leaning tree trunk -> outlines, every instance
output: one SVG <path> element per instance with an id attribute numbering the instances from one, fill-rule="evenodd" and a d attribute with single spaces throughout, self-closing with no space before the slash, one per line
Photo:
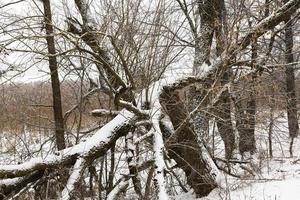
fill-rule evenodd
<path id="1" fill-rule="evenodd" d="M 46 30 L 46 34 L 47 46 L 49 55 L 48 57 L 51 76 L 52 93 L 53 101 L 54 120 L 55 122 L 55 132 L 56 142 L 58 150 L 62 150 L 66 147 L 65 143 L 64 134 L 64 127 L 63 116 L 61 98 L 60 83 L 58 73 L 58 66 L 56 56 L 55 57 L 56 52 L 54 38 L 53 34 L 54 32 L 52 22 L 52 16 L 51 9 L 50 0 L 43 0 L 44 12 L 44 21 Z"/>
<path id="2" fill-rule="evenodd" d="M 194 127 L 188 122 L 180 131 L 175 133 L 169 137 L 165 137 L 165 145 L 167 149 L 170 158 L 174 159 L 179 167 L 184 171 L 187 178 L 187 183 L 191 186 L 198 197 L 206 196 L 217 186 L 216 179 L 217 174 L 214 169 L 215 165 L 204 148 L 199 141 L 197 134 L 193 131 Z M 160 102 L 166 113 L 170 118 L 175 130 L 179 128 L 185 119 L 188 117 L 189 113 L 179 95 L 178 91 L 169 90 L 165 89 L 160 97 Z"/>
<path id="3" fill-rule="evenodd" d="M 293 36 L 292 23 L 291 18 L 289 18 L 284 22 L 286 23 L 285 30 L 285 44 L 286 48 L 285 55 L 286 64 L 287 64 L 285 71 L 286 75 L 286 81 L 287 105 L 288 127 L 289 131 L 289 135 L 291 139 L 290 148 L 290 155 L 293 156 L 293 151 L 292 149 L 294 138 L 298 135 L 299 129 L 297 113 L 297 104 L 295 88 L 295 83 L 294 66 L 292 65 L 288 65 L 294 62 L 293 49 Z"/>

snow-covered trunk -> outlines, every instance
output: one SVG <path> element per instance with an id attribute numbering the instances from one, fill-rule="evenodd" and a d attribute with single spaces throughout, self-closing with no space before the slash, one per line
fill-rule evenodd
<path id="1" fill-rule="evenodd" d="M 124 192 L 125 193 L 127 188 L 129 185 L 129 180 L 124 178 L 123 178 L 119 184 L 114 188 L 110 192 L 107 196 L 106 200 L 114 200 L 118 199 L 118 198 L 121 194 L 122 193 Z"/>
<path id="2" fill-rule="evenodd" d="M 201 20 L 201 24 L 199 34 L 194 34 L 195 45 L 194 50 L 195 54 L 194 56 L 193 71 L 193 75 L 197 76 L 201 76 L 202 74 L 210 64 L 211 48 L 213 39 L 214 31 L 214 27 L 213 22 L 215 17 L 215 13 L 213 7 L 213 2 L 209 0 L 199 0 L 197 8 L 199 12 Z M 189 88 L 188 95 L 188 99 L 189 101 L 188 106 L 188 110 L 193 110 L 201 101 L 204 108 L 208 101 L 202 101 L 207 89 L 210 87 L 210 81 L 204 86 L 202 85 L 200 89 L 197 84 L 193 85 Z M 209 120 L 209 115 L 205 114 L 199 111 L 191 118 L 194 122 L 193 127 L 194 125 L 194 130 L 200 137 L 204 138 L 208 138 Z"/>
<path id="3" fill-rule="evenodd" d="M 150 131 L 151 132 L 153 132 L 153 146 L 154 156 L 155 174 L 154 183 L 156 187 L 158 195 L 158 199 L 161 200 L 166 200 L 168 199 L 168 195 L 166 190 L 165 173 L 164 151 L 165 148 L 163 139 L 163 135 L 160 127 L 161 111 L 161 106 L 158 100 L 154 103 L 154 106 L 153 115 L 151 119 L 152 123 L 152 127 Z"/>
<path id="4" fill-rule="evenodd" d="M 74 165 L 70 176 L 65 187 L 62 192 L 61 200 L 67 200 L 75 198 L 80 196 L 80 191 L 78 191 L 78 187 L 82 178 L 82 176 L 86 167 L 86 161 L 82 158 L 78 158 L 75 164 Z"/>
<path id="5" fill-rule="evenodd" d="M 44 170 L 39 170 L 41 171 L 36 171 L 26 176 L 12 179 L 7 179 L 7 181 L 3 180 L 1 180 L 0 185 L 0 198 L 1 200 L 7 198 L 7 199 L 20 192 L 26 186 L 36 182 L 42 178 L 44 174 Z"/>
<path id="6" fill-rule="evenodd" d="M 125 143 L 126 141 L 126 157 L 128 165 L 129 171 L 129 176 L 131 177 L 134 187 L 135 191 L 141 200 L 142 199 L 143 199 L 141 182 L 138 176 L 138 171 L 137 167 L 135 151 L 135 147 L 133 139 L 133 133 L 131 130 L 126 136 Z"/>
<path id="7" fill-rule="evenodd" d="M 198 136 L 195 134 L 193 124 L 187 123 L 183 129 L 177 133 L 175 131 L 170 137 L 165 138 L 165 142 L 166 148 L 170 157 L 175 160 L 179 168 L 180 168 L 184 171 L 187 178 L 187 182 L 194 190 L 198 197 L 205 196 L 211 192 L 217 185 L 216 179 L 218 175 L 218 171 L 214 163 L 205 148 L 201 144 L 198 140 Z M 175 130 L 180 127 L 182 123 L 187 117 L 189 113 L 184 104 L 181 100 L 177 91 L 172 91 L 164 90 L 160 97 L 160 102 L 168 115 L 173 125 Z"/>

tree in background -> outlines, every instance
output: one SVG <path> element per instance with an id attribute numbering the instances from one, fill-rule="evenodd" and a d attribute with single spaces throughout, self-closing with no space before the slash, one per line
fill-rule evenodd
<path id="1" fill-rule="evenodd" d="M 58 72 L 58 64 L 56 56 L 56 52 L 54 36 L 54 31 L 52 21 L 51 5 L 49 0 L 43 0 L 44 14 L 44 20 L 46 32 L 46 36 L 48 52 L 48 56 L 50 72 L 51 79 L 52 91 L 53 105 L 52 103 L 55 125 L 55 135 L 56 139 L 57 149 L 60 150 L 64 149 L 66 147 L 64 135 L 64 129 L 63 116 L 61 94 L 59 77 Z"/>
<path id="2" fill-rule="evenodd" d="M 290 155 L 292 158 L 293 154 L 293 149 L 292 151 L 294 138 L 298 136 L 299 132 L 299 125 L 298 121 L 296 92 L 295 85 L 295 81 L 294 62 L 295 62 L 293 50 L 293 45 L 294 41 L 293 36 L 293 20 L 289 17 L 285 19 L 285 27 L 284 31 L 285 36 L 284 40 L 285 44 L 285 55 L 286 67 L 285 71 L 286 77 L 286 89 L 287 99 L 286 97 L 288 123 L 289 135 L 291 140 L 290 145 Z M 286 2 L 288 1 L 283 1 Z"/>

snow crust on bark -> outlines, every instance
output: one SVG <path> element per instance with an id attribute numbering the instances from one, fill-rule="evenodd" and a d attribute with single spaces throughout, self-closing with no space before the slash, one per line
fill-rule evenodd
<path id="1" fill-rule="evenodd" d="M 62 192 L 62 196 L 61 200 L 69 200 L 72 196 L 72 192 L 73 192 L 75 188 L 75 184 L 81 179 L 82 172 L 84 171 L 84 159 L 82 158 L 78 158 L 73 168 L 73 170 L 69 178 L 65 187 Z"/>
<path id="2" fill-rule="evenodd" d="M 154 116 L 152 116 L 152 120 L 153 124 L 152 130 L 154 134 L 153 141 L 154 142 L 153 147 L 154 152 L 155 168 L 155 180 L 158 187 L 158 196 L 160 200 L 166 200 L 169 198 L 168 197 L 165 186 L 165 177 L 164 179 L 165 164 L 163 155 L 164 153 L 164 146 L 163 137 L 160 128 L 159 123 L 159 119 L 161 115 L 161 111 L 159 107 L 156 109 Z M 159 106 L 161 105 L 157 102 L 155 106 Z"/>

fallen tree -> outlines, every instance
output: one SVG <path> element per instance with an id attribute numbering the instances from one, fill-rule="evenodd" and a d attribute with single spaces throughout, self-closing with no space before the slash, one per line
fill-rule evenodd
<path id="1" fill-rule="evenodd" d="M 124 108 L 109 122 L 84 142 L 78 144 L 42 158 L 34 158 L 22 164 L 0 166 L 0 179 L 1 199 L 9 198 L 24 188 L 27 184 L 37 182 L 43 175 L 46 170 L 55 170 L 62 167 L 70 169 L 70 175 L 61 195 L 63 199 L 70 199 L 75 198 L 75 191 L 78 186 L 87 167 L 93 163 L 93 161 L 104 156 L 120 138 L 125 136 L 138 124 L 146 120 L 150 120 L 150 127 L 146 128 L 147 132 L 146 134 L 153 135 L 153 140 L 150 145 L 153 145 L 155 172 L 155 181 L 158 189 L 159 199 L 167 199 L 168 197 L 165 187 L 164 171 L 166 170 L 164 164 L 164 152 L 167 152 L 168 156 L 176 162 L 178 167 L 184 171 L 187 179 L 187 183 L 191 186 L 199 197 L 206 195 L 218 186 L 218 170 L 204 145 L 194 132 L 193 128 L 193 124 L 189 121 L 191 117 L 202 105 L 201 103 L 195 108 L 195 112 L 189 113 L 186 109 L 179 94 L 181 90 L 195 83 L 204 84 L 213 80 L 212 87 L 204 94 L 203 98 L 205 98 L 213 91 L 216 96 L 209 105 L 214 106 L 221 94 L 228 87 L 228 83 L 220 88 L 214 87 L 226 70 L 234 64 L 234 58 L 253 41 L 292 15 L 300 6 L 299 0 L 290 0 L 275 12 L 271 15 L 260 22 L 254 28 L 238 41 L 234 44 L 209 66 L 206 67 L 206 71 L 197 77 L 180 77 L 170 80 L 160 80 L 152 84 L 156 91 L 150 103 L 150 109 L 144 109 L 128 99 L 126 94 L 134 93 L 113 69 L 113 68 L 104 58 L 103 51 L 97 42 L 97 33 L 87 25 L 89 19 L 84 1 L 75 1 L 86 23 L 83 28 L 85 33 L 79 31 L 82 39 L 95 52 L 90 52 L 100 63 L 99 68 L 103 67 L 103 70 L 110 76 L 109 79 L 114 78 L 118 83 L 111 89 L 114 94 L 116 104 Z M 119 182 L 120 185 L 115 187 L 108 196 L 114 198 L 119 191 L 124 189 L 128 183 L 129 177 L 124 177 Z M 171 123 L 163 123 L 162 116 L 167 116 Z M 74 23 L 73 31 L 76 32 Z M 144 101 L 139 104 L 143 105 Z"/>

